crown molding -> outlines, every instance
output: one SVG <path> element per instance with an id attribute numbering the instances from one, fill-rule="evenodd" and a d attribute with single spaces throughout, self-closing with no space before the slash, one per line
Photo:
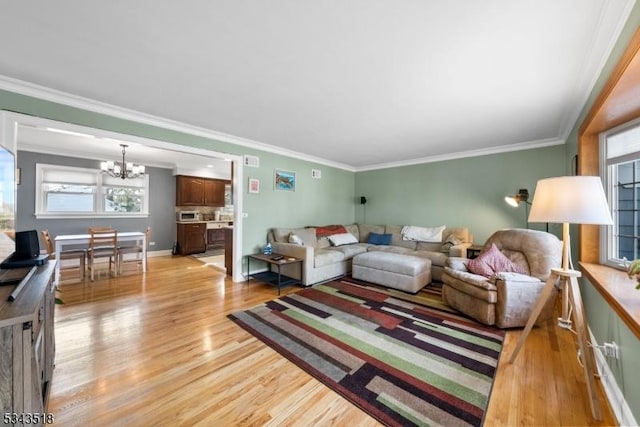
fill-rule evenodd
<path id="1" fill-rule="evenodd" d="M 302 160 L 353 172 L 356 171 L 352 166 L 309 155 L 260 142 L 208 129 L 173 120 L 160 117 L 68 93 L 5 76 L 0 74 L 0 89 L 35 98 L 114 117 L 139 123 L 231 144 Z"/>
<path id="2" fill-rule="evenodd" d="M 553 138 L 535 141 L 519 143 L 466 151 L 431 156 L 414 159 L 406 161 L 394 162 L 371 165 L 357 168 L 356 172 L 367 171 L 400 167 L 458 159 L 496 154 L 540 148 L 564 144 L 565 140 Z"/>

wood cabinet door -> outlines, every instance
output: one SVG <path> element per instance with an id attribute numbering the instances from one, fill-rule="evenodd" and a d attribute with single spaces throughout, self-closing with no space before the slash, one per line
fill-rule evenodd
<path id="1" fill-rule="evenodd" d="M 209 179 L 204 180 L 204 205 L 211 207 L 225 207 L 225 181 L 219 180 Z"/>
<path id="2" fill-rule="evenodd" d="M 186 176 L 176 176 L 176 206 L 204 206 L 205 179 L 201 178 Z"/>
<path id="3" fill-rule="evenodd" d="M 203 222 L 202 224 L 178 224 L 178 241 L 179 249 L 181 254 L 187 254 L 200 253 L 206 251 L 206 226 Z"/>

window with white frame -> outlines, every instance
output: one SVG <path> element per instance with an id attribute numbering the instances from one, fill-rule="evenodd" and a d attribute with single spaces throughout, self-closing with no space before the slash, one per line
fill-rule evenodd
<path id="1" fill-rule="evenodd" d="M 147 174 L 141 177 L 125 180 L 108 176 L 95 169 L 80 168 L 57 165 L 36 164 L 36 216 L 42 218 L 47 217 L 51 218 L 116 216 L 123 217 L 148 216 L 148 209 L 149 179 Z"/>
<path id="2" fill-rule="evenodd" d="M 624 259 L 631 260 L 640 258 L 640 120 L 636 120 L 601 134 L 600 143 L 601 175 L 611 211 L 614 225 L 606 227 L 606 231 L 601 234 L 601 263 L 619 267 L 624 266 Z"/>

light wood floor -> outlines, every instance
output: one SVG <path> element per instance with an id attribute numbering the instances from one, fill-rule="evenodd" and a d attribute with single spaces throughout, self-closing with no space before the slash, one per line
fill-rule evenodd
<path id="1" fill-rule="evenodd" d="M 377 422 L 227 319 L 228 314 L 276 297 L 276 289 L 256 282 L 234 284 L 219 270 L 190 257 L 167 257 L 149 258 L 149 270 L 145 275 L 130 271 L 119 277 L 83 283 L 62 283 L 59 294 L 66 304 L 56 306 L 56 362 L 48 409 L 55 417 L 56 424 L 66 426 L 95 426 L 198 425 L 207 426 L 260 425 L 315 425 L 374 426 Z M 596 422 L 591 419 L 584 385 L 571 333 L 557 328 L 550 323 L 533 330 L 514 365 L 506 363 L 520 332 L 508 332 L 485 422 L 485 426 L 545 425 L 614 425 L 615 421 L 608 406 L 604 405 L 604 422 Z M 295 292 L 296 287 L 282 293 Z"/>

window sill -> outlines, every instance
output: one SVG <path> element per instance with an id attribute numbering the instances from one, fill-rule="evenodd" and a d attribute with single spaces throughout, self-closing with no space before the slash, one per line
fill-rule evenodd
<path id="1" fill-rule="evenodd" d="M 36 219 L 76 219 L 99 218 L 146 218 L 150 215 L 147 213 L 84 213 L 80 214 L 64 213 L 36 213 L 35 215 Z"/>
<path id="2" fill-rule="evenodd" d="M 628 278 L 626 272 L 602 265 L 596 264 L 579 262 L 585 276 L 594 286 L 613 309 L 618 314 L 633 333 L 640 339 L 640 290 L 635 290 L 635 281 Z"/>

